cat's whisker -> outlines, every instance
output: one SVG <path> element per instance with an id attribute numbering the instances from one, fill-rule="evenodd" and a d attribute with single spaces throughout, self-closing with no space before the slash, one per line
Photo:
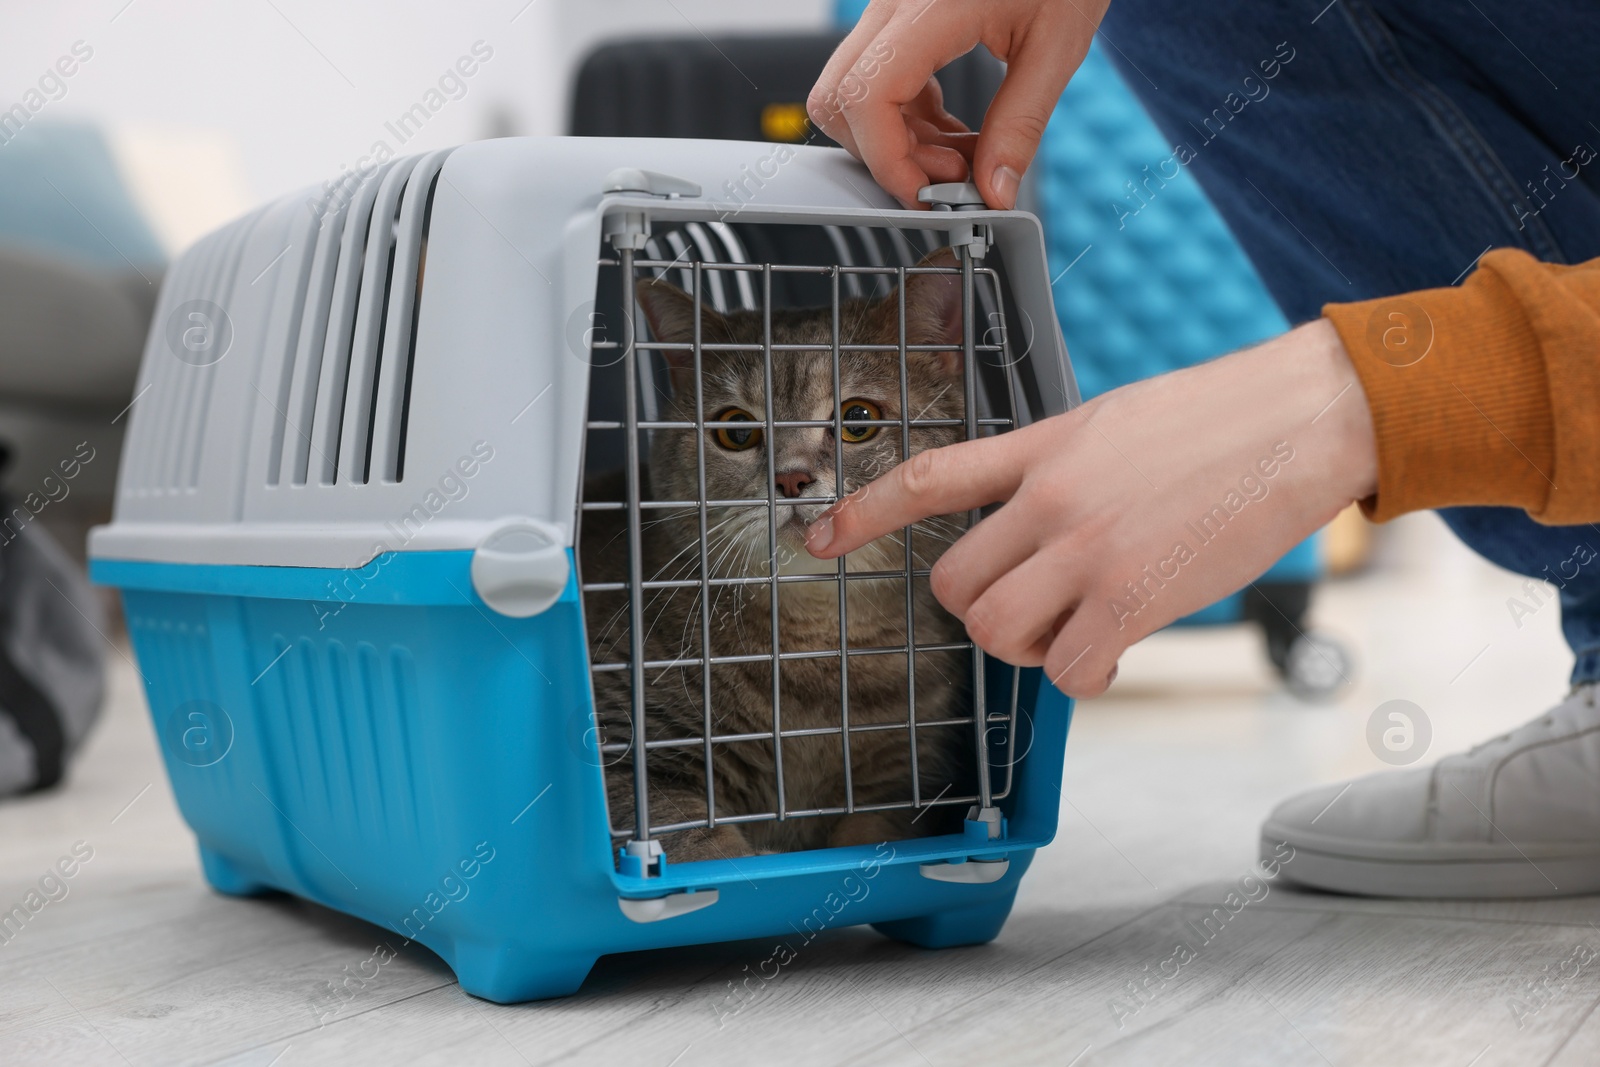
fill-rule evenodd
<path id="1" fill-rule="evenodd" d="M 680 557 L 698 548 L 700 538 L 696 537 L 685 544 L 657 570 L 655 577 L 659 577 L 661 571 Z M 707 534 L 708 542 L 712 535 L 722 524 L 720 523 L 708 528 Z M 694 557 L 690 557 L 690 563 L 694 562 Z"/>
<path id="2" fill-rule="evenodd" d="M 930 409 L 947 395 L 953 385 L 946 383 L 939 391 L 936 395 L 932 398 L 912 417 L 912 421 L 918 420 L 923 418 L 928 410 Z"/>
<path id="3" fill-rule="evenodd" d="M 689 629 L 698 619 L 698 610 L 703 594 L 702 588 L 697 586 L 692 590 L 693 596 L 685 618 L 684 630 L 680 640 L 680 650 L 683 655 L 687 655 L 690 641 Z M 721 549 L 720 543 L 715 541 L 712 536 L 720 526 L 725 524 L 725 521 L 707 529 L 707 575 L 716 574 L 715 561 Z M 699 561 L 698 556 L 691 562 L 697 565 Z"/>
<path id="4" fill-rule="evenodd" d="M 886 427 L 875 443 L 846 444 L 842 468 L 834 468 L 834 441 L 821 427 L 768 432 L 757 447 L 732 451 L 709 429 L 653 437 L 649 473 L 661 499 L 755 499 L 760 504 L 648 512 L 642 522 L 652 586 L 634 623 L 643 631 L 646 661 L 685 663 L 648 672 L 648 739 L 759 731 L 772 723 L 772 683 L 781 682 L 783 727 L 837 723 L 842 663 L 851 663 L 850 700 L 866 720 L 905 713 L 905 686 L 913 675 L 922 679 L 913 715 L 945 718 L 964 700 L 963 655 L 769 660 L 769 653 L 832 648 L 847 621 L 844 650 L 906 643 L 908 607 L 920 642 L 957 641 L 961 628 L 902 567 L 924 568 L 967 530 L 965 521 L 937 517 L 895 532 L 846 558 L 852 579 L 840 586 L 825 567 L 811 567 L 790 526 L 797 501 L 768 506 L 770 457 L 827 440 L 816 452 L 814 493 L 841 498 L 882 477 L 908 455 L 956 440 L 958 430 Z M 764 358 L 757 352 L 704 352 L 699 386 L 670 398 L 663 418 L 679 421 L 701 407 L 708 418 L 732 406 L 789 420 L 828 417 L 848 396 L 877 397 L 888 418 L 952 418 L 962 401 L 937 357 L 915 352 L 902 378 L 898 353 L 864 351 L 854 346 L 880 343 L 893 333 L 895 279 L 877 275 L 865 286 L 875 298 L 851 298 L 834 309 L 788 310 L 773 339 L 785 342 L 838 341 L 840 389 L 832 389 L 833 360 L 821 351 L 796 351 L 773 363 L 773 398 L 763 399 Z M 696 745 L 651 751 L 651 796 L 664 817 L 689 818 L 704 812 L 704 790 L 714 786 L 718 814 L 775 808 L 770 747 L 717 748 L 713 784 L 704 779 L 711 752 Z M 905 789 L 904 740 L 880 732 L 861 737 L 857 798 L 889 785 L 888 773 Z M 813 827 L 830 832 L 826 819 L 734 828 L 755 846 L 799 847 Z M 817 745 L 795 742 L 790 806 L 817 806 L 812 794 L 841 787 L 815 778 L 803 754 Z M 628 674 L 596 675 L 596 699 L 619 728 L 627 717 Z M 712 337 L 745 343 L 760 334 L 760 314 L 719 312 Z M 615 559 L 625 531 L 611 534 L 622 515 L 598 516 L 593 536 Z M 615 817 L 625 820 L 625 766 L 606 779 Z M 599 640 L 627 635 L 628 608 L 621 608 L 600 629 Z M 713 652 L 749 657 L 749 662 L 709 665 Z M 922 738 L 923 756 L 938 755 L 942 735 Z M 779 580 L 789 570 L 820 570 L 813 580 Z M 919 306 L 906 318 L 919 332 L 930 319 Z M 626 639 L 606 650 L 606 660 L 627 659 Z M 679 845 L 687 836 L 666 839 L 676 859 Z M 902 387 L 907 390 L 906 411 L 897 408 Z M 770 630 L 774 607 L 782 632 Z M 908 277 L 908 302 L 919 283 Z"/>
<path id="5" fill-rule="evenodd" d="M 698 554 L 686 559 L 675 568 L 668 580 L 678 580 L 683 575 L 687 574 L 690 568 L 698 566 Z M 654 606 L 666 593 L 670 600 L 670 595 L 680 591 L 669 589 L 658 589 L 646 609 Z M 644 636 L 647 642 L 657 621 L 666 614 L 665 610 L 655 613 Z M 685 553 L 689 548 L 698 548 L 699 542 L 697 537 L 693 542 L 673 555 L 674 560 Z M 652 580 L 657 580 L 666 569 L 666 565 L 662 565 Z M 708 542 L 715 528 L 709 528 L 707 535 Z"/>
<path id="6" fill-rule="evenodd" d="M 700 589 L 695 589 L 691 600 L 680 635 L 678 650 L 676 654 L 670 658 L 682 660 L 690 658 L 691 628 L 698 618 L 696 610 L 700 602 L 701 596 Z M 666 667 L 661 669 L 653 684 L 658 684 L 669 670 L 678 669 L 684 694 L 688 698 L 687 679 L 688 673 L 685 669 Z"/>
<path id="7" fill-rule="evenodd" d="M 656 570 L 646 581 L 661 580 L 662 576 L 679 557 L 698 546 L 697 538 L 682 548 Z M 625 602 L 603 625 L 600 632 L 602 641 L 612 635 L 612 629 L 629 613 L 629 607 Z M 674 580 L 697 562 L 697 557 L 690 557 L 668 576 L 667 580 Z M 669 590 L 656 589 L 645 607 L 647 615 Z M 715 528 L 708 529 L 708 537 Z M 668 521 L 664 518 L 655 522 Z"/>

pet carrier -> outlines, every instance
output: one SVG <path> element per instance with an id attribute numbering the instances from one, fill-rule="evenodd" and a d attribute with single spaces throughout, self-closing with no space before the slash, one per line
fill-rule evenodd
<path id="1" fill-rule="evenodd" d="M 702 458 L 696 499 L 672 501 L 699 521 L 700 570 L 680 582 L 643 571 L 661 501 L 647 491 L 652 443 L 665 434 L 738 436 L 740 449 L 793 427 L 773 413 L 771 377 L 803 349 L 832 363 L 832 413 L 798 426 L 851 441 L 875 430 L 902 444 L 929 422 L 955 437 L 995 433 L 1066 410 L 1077 398 L 1052 314 L 1040 225 L 1027 213 L 982 211 L 970 187 L 933 187 L 934 213 L 901 212 L 842 151 L 748 143 L 570 138 L 497 140 L 383 163 L 318 196 L 284 198 L 204 238 L 170 270 L 142 365 L 113 522 L 91 536 L 93 578 L 118 588 L 177 802 L 198 839 L 205 877 L 226 894 L 285 890 L 384 926 L 439 953 L 469 992 L 506 1003 L 575 991 L 599 954 L 761 936 L 809 939 L 822 928 L 869 923 L 890 936 L 936 948 L 996 937 L 1034 851 L 1054 836 L 1069 701 L 1032 671 L 988 661 L 965 639 L 924 648 L 911 603 L 928 570 L 910 551 L 889 574 L 830 566 L 727 576 L 705 557 L 707 512 L 742 506 L 774 530 L 796 502 L 776 491 L 770 458 L 764 488 L 747 500 L 708 499 Z M 839 641 L 796 654 L 781 648 L 776 616 L 761 654 L 724 657 L 710 638 L 675 666 L 707 673 L 731 658 L 771 671 L 770 725 L 753 735 L 726 737 L 710 718 L 691 736 L 660 738 L 649 716 L 663 663 L 646 659 L 650 600 L 664 589 L 758 587 L 771 593 L 820 584 L 837 592 Z M 907 377 L 908 344 L 904 312 L 907 281 L 931 273 L 960 286 L 959 339 L 961 418 L 924 421 L 891 395 L 878 415 L 839 403 L 840 311 L 855 293 L 900 293 L 898 336 L 874 349 Z M 765 369 L 767 402 L 742 424 L 697 407 L 689 420 L 670 418 L 671 384 L 720 352 L 742 346 L 700 336 L 676 345 L 646 332 L 635 309 L 640 285 L 679 280 L 702 316 L 740 313 L 767 324 L 749 356 Z M 965 767 L 960 789 L 919 790 L 916 772 L 888 800 L 851 793 L 849 755 L 836 796 L 800 801 L 782 753 L 823 734 L 845 749 L 892 730 L 915 758 L 919 730 L 955 729 Z M 723 825 L 797 826 L 874 810 L 949 823 L 951 832 L 674 863 L 680 833 Z M 856 722 L 847 677 L 893 659 L 920 686 L 919 656 L 957 656 L 960 714 L 925 723 L 907 696 L 902 722 Z M 907 631 L 896 647 L 857 647 L 845 622 L 850 589 L 891 578 L 904 588 Z M 713 771 L 734 744 L 761 746 L 776 771 L 771 807 L 732 811 Z M 840 677 L 832 726 L 790 728 L 786 672 L 822 660 Z M 685 750 L 707 766 L 704 813 L 652 810 L 652 779 Z M 620 581 L 589 574 L 579 527 L 604 518 L 626 529 Z M 621 596 L 626 639 L 596 659 L 589 597 Z M 770 328 L 786 307 L 822 307 L 823 343 L 779 343 Z M 608 729 L 594 702 L 599 691 L 623 691 L 628 737 Z M 614 500 L 586 489 L 609 475 L 626 486 Z"/>

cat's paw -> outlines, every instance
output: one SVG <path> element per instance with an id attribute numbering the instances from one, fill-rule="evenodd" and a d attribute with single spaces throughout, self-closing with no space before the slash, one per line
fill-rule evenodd
<path id="1" fill-rule="evenodd" d="M 665 844 L 670 861 L 677 863 L 724 859 L 737 859 L 758 854 L 758 850 L 752 847 L 747 838 L 736 827 L 720 826 L 713 830 L 702 828 L 684 831 Z"/>

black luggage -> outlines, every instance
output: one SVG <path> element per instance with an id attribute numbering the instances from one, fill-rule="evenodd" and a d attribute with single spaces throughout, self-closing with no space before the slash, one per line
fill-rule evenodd
<path id="1" fill-rule="evenodd" d="M 832 144 L 832 140 L 807 125 L 804 107 L 806 97 L 843 34 L 831 32 L 712 38 L 697 36 L 619 40 L 598 46 L 582 63 L 576 78 L 571 107 L 570 133 L 585 136 L 664 136 Z M 1003 74 L 1003 66 L 981 47 L 946 67 L 939 75 L 947 110 L 976 130 Z"/>

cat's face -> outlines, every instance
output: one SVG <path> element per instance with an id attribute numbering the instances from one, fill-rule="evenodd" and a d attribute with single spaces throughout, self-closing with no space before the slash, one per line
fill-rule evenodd
<path id="1" fill-rule="evenodd" d="M 705 421 L 748 421 L 752 426 L 714 428 L 704 431 L 705 498 L 766 500 L 770 485 L 777 500 L 818 501 L 778 505 L 778 561 L 783 572 L 832 572 L 835 563 L 817 561 L 804 551 L 804 528 L 834 500 L 876 479 L 911 454 L 961 440 L 961 426 L 912 427 L 907 450 L 900 426 L 850 426 L 850 420 L 898 420 L 902 413 L 899 354 L 851 349 L 852 344 L 896 344 L 899 303 L 892 292 L 884 299 L 845 301 L 840 312 L 839 408 L 846 422 L 837 445 L 833 427 L 776 428 L 775 452 L 765 430 L 766 376 L 762 352 L 702 352 Z M 773 420 L 832 420 L 836 410 L 830 351 L 774 351 L 772 362 Z M 769 513 L 764 505 L 713 509 L 708 514 L 708 545 L 719 574 L 765 574 L 769 547 Z M 912 419 L 962 419 L 965 411 L 961 353 L 907 353 L 906 409 Z M 906 283 L 907 344 L 960 344 L 960 278 L 952 275 L 912 275 Z M 656 431 L 651 453 L 651 484 L 655 499 L 698 500 L 696 433 L 688 430 Z M 658 281 L 640 285 L 639 298 L 656 340 L 681 343 L 693 340 L 693 301 L 671 284 Z M 831 308 L 773 310 L 773 345 L 831 343 Z M 738 312 L 722 315 L 702 307 L 702 341 L 761 345 L 764 329 L 760 313 Z M 669 353 L 674 394 L 664 418 L 676 421 L 695 420 L 695 384 L 691 353 Z M 882 539 L 850 556 L 852 569 L 899 567 L 904 561 L 899 536 Z M 954 265 L 947 251 L 928 261 L 934 265 Z"/>

